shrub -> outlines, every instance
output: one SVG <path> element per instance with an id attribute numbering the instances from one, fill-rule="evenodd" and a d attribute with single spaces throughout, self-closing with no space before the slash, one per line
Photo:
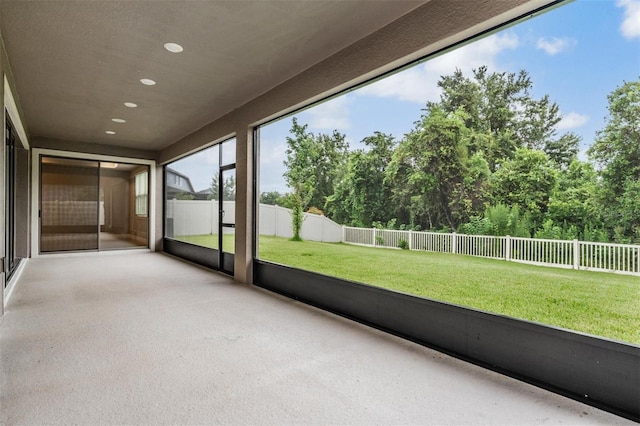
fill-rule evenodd
<path id="1" fill-rule="evenodd" d="M 398 247 L 401 249 L 405 250 L 409 250 L 409 244 L 407 240 L 405 239 L 400 239 L 398 242 Z"/>
<path id="2" fill-rule="evenodd" d="M 459 225 L 457 231 L 459 233 L 470 235 L 493 235 L 494 231 L 494 226 L 492 222 L 488 218 L 479 216 L 472 216 L 469 221 L 469 222 Z"/>

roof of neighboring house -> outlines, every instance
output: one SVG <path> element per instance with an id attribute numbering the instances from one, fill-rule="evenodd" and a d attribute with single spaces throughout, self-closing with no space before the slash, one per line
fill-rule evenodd
<path id="1" fill-rule="evenodd" d="M 185 181 L 188 186 L 189 192 L 194 193 L 195 193 L 193 186 L 189 177 L 186 175 L 172 168 L 168 167 L 165 168 L 166 172 L 182 177 Z M 171 187 L 174 188 L 183 189 L 183 188 L 175 185 L 174 183 L 167 180 L 166 184 Z"/>

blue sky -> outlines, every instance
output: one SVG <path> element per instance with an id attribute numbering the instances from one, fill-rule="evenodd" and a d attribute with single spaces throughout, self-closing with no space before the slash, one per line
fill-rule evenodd
<path id="1" fill-rule="evenodd" d="M 450 74 L 457 66 L 468 76 L 473 69 L 486 64 L 490 71 L 517 72 L 522 69 L 529 71 L 533 84 L 533 96 L 538 98 L 546 94 L 559 105 L 563 118 L 558 127 L 559 135 L 570 130 L 583 137 L 581 159 L 586 159 L 584 152 L 594 140 L 596 131 L 603 128 L 607 114 L 607 95 L 623 82 L 640 79 L 640 0 L 577 0 L 525 21 L 370 85 L 296 114 L 300 123 L 306 123 L 313 133 L 329 133 L 335 129 L 345 134 L 353 149 L 360 148 L 359 141 L 376 131 L 392 134 L 398 140 L 413 127 L 427 101 L 437 101 L 439 93 L 436 84 L 440 76 Z M 287 130 L 291 127 L 291 116 L 261 128 L 260 192 L 273 191 L 287 192 L 283 177 Z"/>

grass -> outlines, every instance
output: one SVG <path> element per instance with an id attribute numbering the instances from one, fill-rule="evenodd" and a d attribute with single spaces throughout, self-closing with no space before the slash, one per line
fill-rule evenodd
<path id="1" fill-rule="evenodd" d="M 595 335 L 640 345 L 640 277 L 597 272 L 567 270 L 451 254 L 362 247 L 342 244 L 322 243 L 309 241 L 293 242 L 284 238 L 260 236 L 259 255 L 260 259 L 428 298 Z M 205 246 L 208 239 L 217 241 L 217 236 L 193 236 L 191 241 Z"/>
<path id="2" fill-rule="evenodd" d="M 374 248 L 306 241 L 293 243 L 287 239 L 261 236 L 259 251 L 261 259 L 428 298 L 546 324 L 632 343 L 640 344 L 640 277 L 595 272 L 568 270 L 450 254 Z"/>
<path id="3" fill-rule="evenodd" d="M 173 237 L 177 240 L 209 248 L 218 249 L 218 235 L 205 234 L 207 235 L 201 235 L 179 236 Z M 235 252 L 235 234 L 223 234 L 223 243 L 224 251 L 230 253 Z"/>

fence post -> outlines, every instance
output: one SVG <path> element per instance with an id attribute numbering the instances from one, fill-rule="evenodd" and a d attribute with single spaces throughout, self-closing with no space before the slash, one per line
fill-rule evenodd
<path id="1" fill-rule="evenodd" d="M 377 233 L 376 228 L 372 228 L 373 233 L 372 234 L 373 236 L 372 241 L 372 245 L 375 246 L 376 244 L 376 239 Z"/>
<path id="2" fill-rule="evenodd" d="M 279 214 L 278 210 L 278 206 L 274 205 L 274 210 L 273 208 L 274 214 L 274 223 L 273 221 L 274 229 L 274 236 L 279 236 L 278 233 L 278 214 Z"/>
<path id="3" fill-rule="evenodd" d="M 574 239 L 573 242 L 573 269 L 579 269 L 580 261 L 579 247 L 580 247 L 578 239 Z"/>
<path id="4" fill-rule="evenodd" d="M 341 243 L 345 243 L 346 237 L 346 232 L 345 225 L 342 225 L 342 230 Z"/>
<path id="5" fill-rule="evenodd" d="M 454 254 L 457 253 L 457 242 L 456 233 L 454 232 L 451 234 L 452 236 L 451 252 Z"/>
<path id="6" fill-rule="evenodd" d="M 412 250 L 413 244 L 412 246 L 413 234 L 412 230 L 409 230 L 408 241 L 409 246 L 409 250 Z"/>
<path id="7" fill-rule="evenodd" d="M 505 249 L 505 260 L 508 261 L 511 259 L 511 239 L 510 235 L 507 235 L 505 241 L 506 246 Z"/>

